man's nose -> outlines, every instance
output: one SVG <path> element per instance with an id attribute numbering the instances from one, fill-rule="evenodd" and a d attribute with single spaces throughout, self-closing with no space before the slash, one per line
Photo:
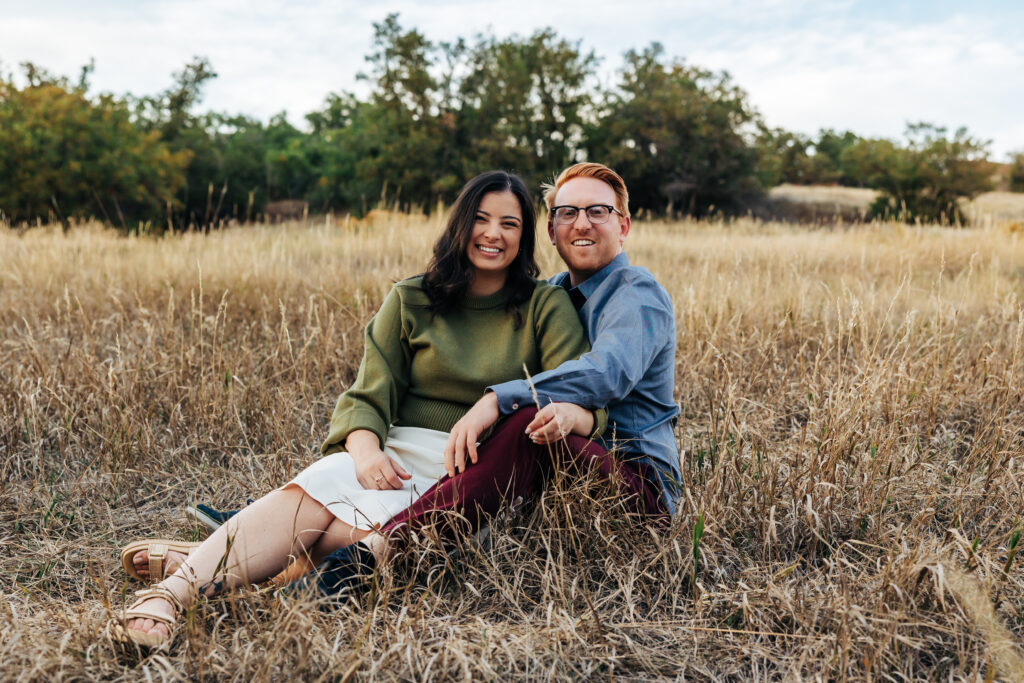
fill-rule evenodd
<path id="1" fill-rule="evenodd" d="M 580 226 L 580 220 L 583 219 L 582 227 L 590 227 L 592 224 L 588 216 L 586 212 L 587 211 L 579 210 L 575 219 L 573 222 L 574 227 L 576 226 Z"/>

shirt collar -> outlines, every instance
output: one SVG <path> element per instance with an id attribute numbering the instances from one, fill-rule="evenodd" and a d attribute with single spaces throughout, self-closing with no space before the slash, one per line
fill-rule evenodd
<path id="1" fill-rule="evenodd" d="M 597 288 L 616 270 L 627 267 L 630 265 L 627 255 L 623 252 L 617 255 L 613 260 L 600 270 L 584 281 L 575 287 L 588 299 Z M 570 287 L 570 280 L 567 272 L 562 286 Z"/>

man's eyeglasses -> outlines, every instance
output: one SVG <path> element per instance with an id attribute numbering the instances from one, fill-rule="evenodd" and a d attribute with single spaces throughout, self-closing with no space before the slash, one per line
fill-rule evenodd
<path id="1" fill-rule="evenodd" d="M 585 207 L 578 207 L 566 205 L 556 206 L 552 208 L 552 219 L 555 224 L 563 225 L 575 222 L 578 216 L 580 211 L 584 211 L 591 224 L 602 224 L 607 222 L 612 212 L 622 216 L 623 214 L 611 205 L 596 204 Z"/>

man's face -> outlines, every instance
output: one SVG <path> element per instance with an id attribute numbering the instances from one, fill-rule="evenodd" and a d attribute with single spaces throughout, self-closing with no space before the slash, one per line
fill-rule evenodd
<path id="1" fill-rule="evenodd" d="M 573 286 L 577 285 L 607 265 L 620 253 L 630 227 L 630 219 L 613 212 L 609 215 L 607 222 L 594 225 L 581 209 L 573 222 L 565 224 L 553 222 L 553 215 L 549 217 L 548 233 L 560 256 L 567 266 Z M 573 206 L 583 208 L 598 204 L 616 206 L 615 193 L 609 184 L 594 178 L 582 177 L 572 179 L 561 186 L 556 193 L 554 206 Z"/>

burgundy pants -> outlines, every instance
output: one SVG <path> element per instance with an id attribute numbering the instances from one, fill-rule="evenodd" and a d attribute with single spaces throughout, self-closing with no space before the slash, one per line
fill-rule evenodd
<path id="1" fill-rule="evenodd" d="M 444 476 L 420 498 L 384 526 L 380 532 L 401 544 L 411 533 L 430 527 L 442 541 L 452 541 L 460 535 L 473 533 L 480 529 L 487 517 L 496 514 L 505 502 L 534 493 L 556 468 L 569 474 L 594 472 L 598 478 L 611 481 L 625 498 L 626 505 L 633 511 L 667 521 L 668 517 L 659 490 L 644 463 L 623 462 L 597 444 L 577 436 L 569 436 L 564 442 L 551 446 L 534 444 L 524 432 L 537 412 L 537 408 L 525 408 L 513 414 L 499 426 L 489 439 L 478 448 L 478 462 L 474 465 L 467 460 L 467 469 L 453 477 Z"/>

